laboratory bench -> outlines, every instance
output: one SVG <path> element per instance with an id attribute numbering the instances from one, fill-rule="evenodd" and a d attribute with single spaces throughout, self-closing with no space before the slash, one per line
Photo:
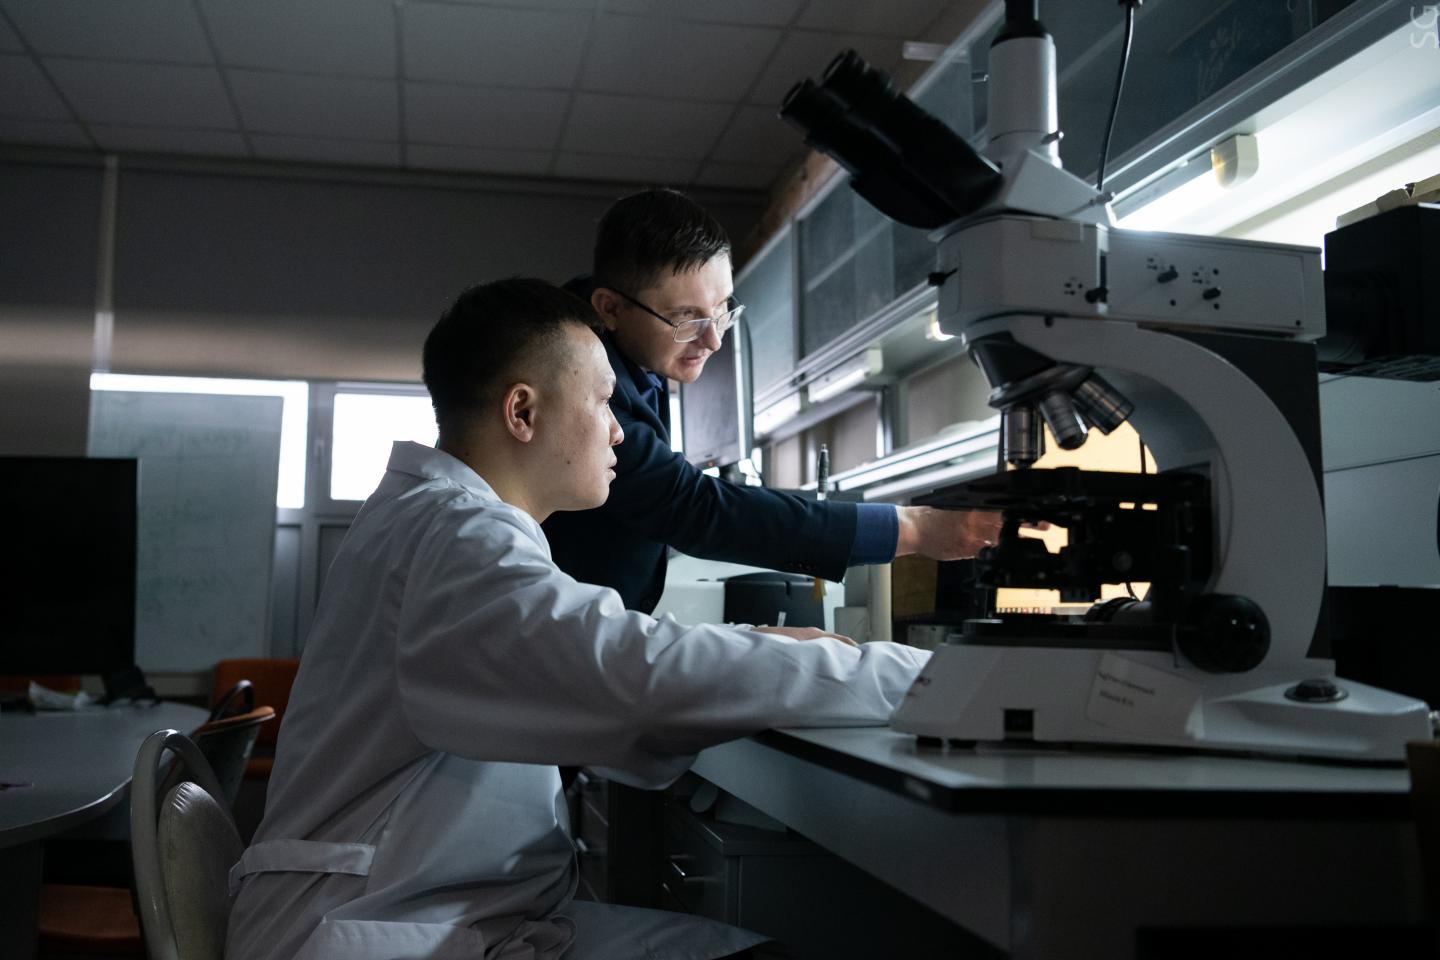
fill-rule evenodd
<path id="1" fill-rule="evenodd" d="M 913 736 L 875 727 L 770 731 L 703 751 L 692 772 L 832 859 L 974 936 L 971 946 L 941 953 L 906 941 L 914 926 L 878 908 L 865 918 L 868 925 L 890 931 L 897 956 L 1006 956 L 1029 959 L 1327 955 L 1343 946 L 1375 957 L 1402 950 L 1425 954 L 1430 933 L 1422 924 L 1422 887 L 1405 768 L 1214 755 L 1033 747 L 920 745 Z M 705 825 L 667 817 L 670 887 L 679 887 L 678 905 L 696 911 L 696 901 L 726 901 L 723 842 L 703 837 Z M 794 882 L 772 887 L 799 904 L 810 892 Z M 692 866 L 714 881 L 704 885 L 678 883 Z M 744 911 L 718 916 L 745 925 Z M 744 865 L 735 882 L 743 899 Z"/>

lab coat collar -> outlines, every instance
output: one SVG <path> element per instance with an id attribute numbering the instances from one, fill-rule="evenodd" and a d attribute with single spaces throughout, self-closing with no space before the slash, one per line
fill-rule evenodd
<path id="1" fill-rule="evenodd" d="M 490 485 L 467 464 L 450 454 L 436 448 L 410 441 L 394 441 L 387 469 L 393 471 L 425 479 L 447 479 L 488 500 L 503 502 Z"/>

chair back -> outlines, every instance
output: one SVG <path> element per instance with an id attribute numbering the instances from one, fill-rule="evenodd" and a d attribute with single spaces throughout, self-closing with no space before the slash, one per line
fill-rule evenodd
<path id="1" fill-rule="evenodd" d="M 247 679 L 240 679 L 215 701 L 208 720 L 214 722 L 233 714 L 247 712 L 254 709 L 254 693 L 253 684 Z"/>
<path id="2" fill-rule="evenodd" d="M 260 731 L 274 720 L 275 712 L 270 706 L 261 706 L 239 715 L 206 722 L 189 735 L 209 764 L 220 790 L 215 798 L 233 808 L 249 760 Z M 179 783 L 183 773 L 180 763 L 174 763 L 162 782 L 162 792 Z"/>
<path id="3" fill-rule="evenodd" d="M 175 730 L 160 730 L 145 739 L 137 756 L 131 790 L 131 826 L 137 900 L 147 949 L 152 960 L 223 960 L 230 901 L 228 873 L 244 851 L 229 809 L 216 799 L 223 791 L 195 741 Z M 176 756 L 171 771 L 181 771 L 177 782 L 161 791 L 161 761 L 168 751 Z"/>
<path id="4" fill-rule="evenodd" d="M 296 658 L 249 658 L 220 661 L 216 664 L 211 702 L 219 702 L 240 680 L 245 679 L 252 685 L 256 701 L 269 705 L 275 710 L 276 722 L 263 727 L 257 742 L 263 748 L 274 748 L 300 661 Z"/>

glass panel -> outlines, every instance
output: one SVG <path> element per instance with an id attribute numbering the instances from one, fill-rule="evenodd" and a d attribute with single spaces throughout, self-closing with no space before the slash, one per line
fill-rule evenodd
<path id="1" fill-rule="evenodd" d="M 847 258 L 819 284 L 805 292 L 802 307 L 802 354 L 807 357 L 827 345 L 853 326 L 856 319 L 855 286 L 855 264 L 853 258 Z"/>
<path id="2" fill-rule="evenodd" d="M 1141 7 L 1137 14 L 1131 56 L 1110 150 L 1111 159 L 1119 156 L 1280 51 L 1354 0 L 1168 0 Z M 1065 134 L 1060 150 L 1065 168 L 1080 177 L 1093 177 L 1113 91 L 1123 36 L 1123 11 L 1111 0 L 1042 0 L 1040 16 L 1056 42 L 1060 121 Z"/>
<path id="3" fill-rule="evenodd" d="M 894 255 L 895 288 L 897 296 L 906 293 L 925 281 L 936 265 L 936 245 L 928 239 L 927 231 L 896 224 L 893 229 L 892 240 Z"/>
<path id="4" fill-rule="evenodd" d="M 364 500 L 371 494 L 385 472 L 393 440 L 410 440 L 429 445 L 435 443 L 436 431 L 434 416 L 428 396 L 337 392 L 334 398 L 331 458 L 330 496 L 332 500 Z"/>
<path id="5" fill-rule="evenodd" d="M 913 97 L 916 103 L 941 120 L 959 135 L 968 139 L 974 135 L 977 100 L 983 102 L 985 91 L 984 85 L 975 83 L 973 77 L 975 71 L 969 58 L 963 55 L 952 55 L 929 79 L 924 89 Z"/>
<path id="6" fill-rule="evenodd" d="M 855 253 L 854 281 L 854 318 L 857 322 L 869 317 L 887 305 L 895 298 L 894 259 L 891 237 L 891 225 L 882 219 Z M 857 196 L 856 204 L 869 206 Z"/>
<path id="7" fill-rule="evenodd" d="M 747 306 L 743 320 L 750 334 L 752 379 L 755 394 L 762 393 L 788 377 L 795 367 L 794 278 L 792 259 L 794 244 L 794 233 L 787 233 L 760 259 L 747 266 L 744 276 L 736 286 L 737 297 Z"/>
<path id="8" fill-rule="evenodd" d="M 830 192 L 800 223 L 800 234 L 802 262 L 800 272 L 803 281 L 808 288 L 815 278 L 847 253 L 854 243 L 853 193 L 845 183 Z"/>

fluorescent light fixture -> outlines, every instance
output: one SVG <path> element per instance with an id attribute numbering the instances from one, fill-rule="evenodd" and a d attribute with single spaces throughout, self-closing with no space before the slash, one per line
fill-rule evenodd
<path id="1" fill-rule="evenodd" d="M 1248 181 L 1258 170 L 1259 162 L 1258 140 L 1255 136 L 1247 134 L 1235 134 L 1213 147 L 1210 152 L 1211 165 L 1217 184 L 1228 189 Z"/>
<path id="2" fill-rule="evenodd" d="M 905 496 L 919 492 L 928 492 L 943 484 L 954 483 L 995 472 L 996 466 L 993 457 L 977 454 L 960 463 L 907 477 L 889 483 L 876 486 L 864 491 L 864 500 L 869 501 Z M 989 449 L 995 449 L 992 442 Z"/>
<path id="3" fill-rule="evenodd" d="M 860 384 L 870 377 L 877 375 L 883 370 L 883 352 L 879 346 L 873 346 L 865 350 L 813 380 L 807 387 L 808 398 L 813 403 L 819 403 L 837 396 Z"/>
<path id="4" fill-rule="evenodd" d="M 801 395 L 795 392 L 772 404 L 754 414 L 754 429 L 756 436 L 767 436 L 782 425 L 800 414 L 802 407 Z"/>
<path id="5" fill-rule="evenodd" d="M 945 333 L 940 327 L 937 309 L 931 308 L 926 319 L 926 327 L 925 336 L 928 341 L 943 342 L 955 339 L 955 335 Z"/>
<path id="6" fill-rule="evenodd" d="M 948 462 L 983 450 L 993 451 L 997 443 L 999 418 L 993 417 L 977 424 L 978 428 L 959 436 L 949 436 L 922 444 L 908 450 L 900 451 L 881 460 L 832 477 L 835 490 L 851 490 Z"/>
<path id="7" fill-rule="evenodd" d="M 1226 190 L 1250 179 L 1259 167 L 1258 144 L 1255 135 L 1235 134 L 1207 151 L 1180 163 L 1148 185 L 1116 203 L 1117 212 L 1124 211 L 1115 224 L 1120 228 L 1142 230 L 1162 230 L 1173 229 L 1192 215 L 1224 200 Z"/>
<path id="8" fill-rule="evenodd" d="M 279 396 L 283 399 L 277 507 L 299 509 L 304 507 L 309 387 L 305 381 L 292 381 L 132 375 L 96 372 L 91 374 L 90 387 L 92 391 L 148 392 L 181 394 L 261 396 Z"/>

